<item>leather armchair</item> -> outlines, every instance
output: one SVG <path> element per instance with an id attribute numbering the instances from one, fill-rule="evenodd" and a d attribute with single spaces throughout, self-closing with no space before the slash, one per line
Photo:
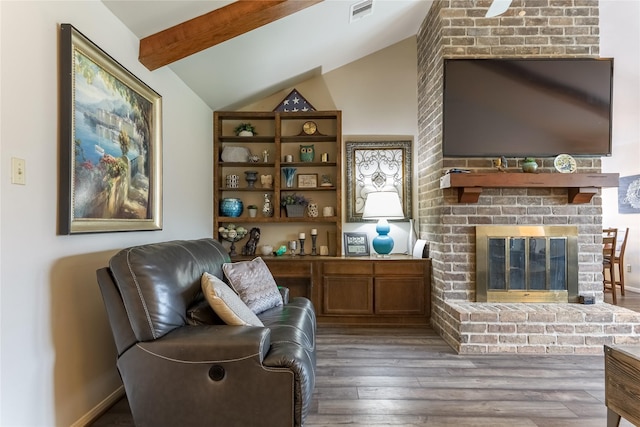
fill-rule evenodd
<path id="1" fill-rule="evenodd" d="M 191 322 L 189 313 L 193 310 L 210 310 L 201 292 L 200 279 L 204 271 L 222 278 L 222 263 L 231 261 L 222 245 L 212 238 L 188 241 L 176 241 L 138 246 L 121 251 L 110 260 L 109 267 L 98 270 L 97 276 L 117 348 L 117 367 L 122 378 L 135 423 L 140 426 L 302 426 L 309 409 L 315 381 L 315 313 L 310 301 L 304 298 L 296 298 L 258 315 L 266 327 L 230 326 L 215 321 L 205 324 Z"/>

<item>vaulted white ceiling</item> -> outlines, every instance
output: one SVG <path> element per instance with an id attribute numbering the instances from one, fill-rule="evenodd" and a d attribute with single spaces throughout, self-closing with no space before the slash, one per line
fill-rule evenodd
<path id="1" fill-rule="evenodd" d="M 373 13 L 350 23 L 351 6 L 362 0 L 326 0 L 303 10 L 168 65 L 180 78 L 214 110 L 234 109 L 294 85 L 309 78 L 335 69 L 415 35 L 432 4 L 432 0 L 373 0 Z M 227 0 L 174 1 L 140 0 L 102 0 L 105 5 L 140 39 L 232 3 Z"/>

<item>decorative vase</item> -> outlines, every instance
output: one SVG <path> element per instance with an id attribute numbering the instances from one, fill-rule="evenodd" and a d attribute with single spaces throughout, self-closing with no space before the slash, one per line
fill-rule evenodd
<path id="1" fill-rule="evenodd" d="M 286 211 L 287 217 L 302 217 L 304 216 L 304 212 L 305 206 L 303 205 L 286 205 Z"/>
<path id="2" fill-rule="evenodd" d="M 285 178 L 285 186 L 288 188 L 292 188 L 294 185 L 294 180 L 295 174 L 297 169 L 293 167 L 285 167 L 281 169 L 283 173 Z"/>
<path id="3" fill-rule="evenodd" d="M 245 171 L 245 178 L 248 184 L 248 188 L 252 189 L 255 188 L 255 182 L 257 181 L 258 177 L 258 172 L 256 171 Z"/>
<path id="4" fill-rule="evenodd" d="M 242 214 L 243 208 L 243 204 L 241 200 L 236 198 L 225 198 L 220 201 L 220 205 L 219 207 L 221 216 L 232 217 L 238 217 Z"/>
<path id="5" fill-rule="evenodd" d="M 270 195 L 265 193 L 264 196 L 264 200 L 262 208 L 262 215 L 265 217 L 272 217 L 274 212 L 272 203 L 270 197 Z"/>
<path id="6" fill-rule="evenodd" d="M 412 256 L 414 247 L 417 241 L 417 234 L 414 227 L 414 221 L 413 219 L 409 219 L 409 232 L 407 240 L 407 254 Z"/>
<path id="7" fill-rule="evenodd" d="M 535 173 L 538 167 L 537 161 L 533 160 L 524 160 L 522 164 L 522 168 L 523 172 L 528 173 Z"/>
<path id="8" fill-rule="evenodd" d="M 309 203 L 307 207 L 307 212 L 309 217 L 313 218 L 318 217 L 319 213 L 318 204 L 316 203 Z"/>

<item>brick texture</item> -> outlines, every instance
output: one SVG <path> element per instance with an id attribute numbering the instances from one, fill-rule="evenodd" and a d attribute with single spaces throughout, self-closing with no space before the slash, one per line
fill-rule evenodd
<path id="1" fill-rule="evenodd" d="M 420 237 L 429 241 L 433 272 L 432 325 L 455 348 L 460 349 L 462 340 L 469 345 L 464 352 L 515 352 L 509 340 L 522 340 L 520 336 L 503 336 L 499 324 L 493 325 L 488 340 L 496 344 L 481 343 L 469 332 L 462 332 L 461 322 L 480 322 L 489 312 L 461 312 L 451 308 L 454 304 L 475 302 L 475 224 L 569 224 L 578 226 L 579 293 L 595 295 L 598 302 L 602 303 L 601 251 L 602 201 L 599 193 L 586 205 L 567 205 L 567 191 L 563 189 L 485 189 L 475 205 L 458 205 L 456 189 L 439 189 L 439 179 L 445 169 L 455 167 L 468 168 L 479 172 L 492 170 L 491 159 L 466 158 L 444 158 L 442 154 L 442 66 L 444 58 L 523 57 L 599 57 L 599 0 L 514 0 L 507 12 L 499 17 L 484 18 L 490 2 L 485 0 L 442 0 L 434 2 L 418 33 L 418 152 L 416 166 L 420 172 L 417 187 Z M 546 336 L 559 336 L 560 331 L 542 329 L 534 344 L 528 340 L 515 349 L 520 352 L 590 352 L 584 339 L 555 341 Z M 573 311 L 553 320 L 545 310 L 538 310 L 539 319 L 525 319 L 524 325 L 548 323 L 576 327 L 592 323 L 572 318 Z M 578 172 L 601 172 L 601 162 L 599 157 L 579 157 Z M 538 159 L 542 173 L 554 170 L 552 158 Z M 508 316 L 520 316 L 510 310 L 494 313 L 500 320 L 508 323 Z"/>

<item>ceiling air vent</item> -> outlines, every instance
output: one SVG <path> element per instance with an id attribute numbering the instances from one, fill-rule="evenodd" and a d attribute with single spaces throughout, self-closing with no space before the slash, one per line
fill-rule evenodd
<path id="1" fill-rule="evenodd" d="M 350 10 L 350 22 L 353 22 L 363 18 L 373 13 L 373 0 L 365 0 L 352 4 Z"/>

